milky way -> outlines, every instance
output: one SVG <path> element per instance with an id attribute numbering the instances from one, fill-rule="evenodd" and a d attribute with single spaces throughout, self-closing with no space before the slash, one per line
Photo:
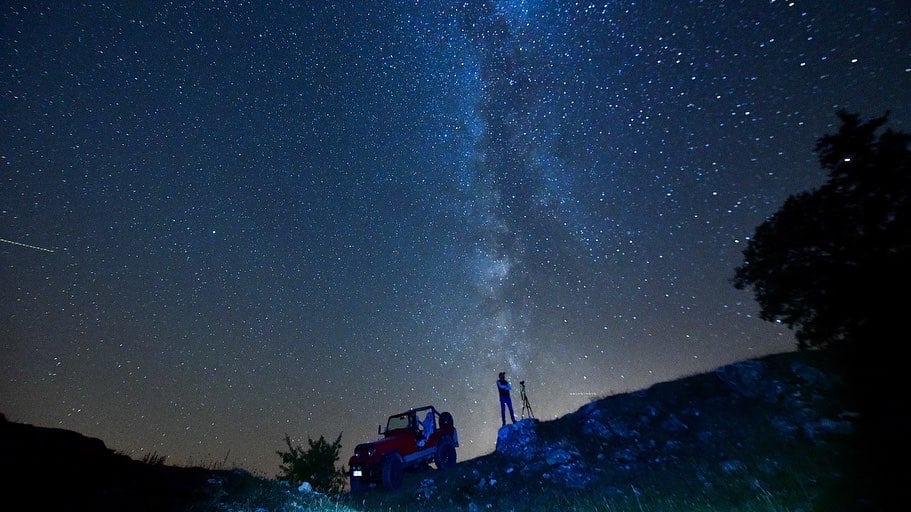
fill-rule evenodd
<path id="1" fill-rule="evenodd" d="M 911 31 L 905 2 L 770 2 L 353 2 L 303 6 L 279 2 L 117 6 L 28 3 L 0 10 L 3 64 L 0 70 L 0 349 L 0 410 L 12 420 L 76 430 L 136 457 L 156 452 L 175 464 L 235 464 L 273 477 L 284 432 L 299 441 L 342 433 L 343 459 L 357 443 L 376 437 L 376 425 L 403 408 L 431 404 L 454 413 L 465 459 L 492 451 L 500 421 L 494 382 L 499 371 L 526 383 L 536 414 L 544 420 L 570 412 L 594 398 L 636 389 L 738 360 L 796 348 L 790 330 L 758 319 L 751 295 L 734 289 L 730 280 L 751 232 L 792 194 L 820 185 L 825 178 L 812 153 L 816 138 L 836 128 L 839 108 L 870 117 L 891 111 L 890 126 L 907 131 L 911 116 Z"/>

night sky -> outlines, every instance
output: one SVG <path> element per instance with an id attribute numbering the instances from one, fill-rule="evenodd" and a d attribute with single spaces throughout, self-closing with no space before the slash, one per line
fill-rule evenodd
<path id="1" fill-rule="evenodd" d="M 889 127 L 911 130 L 911 9 L 906 1 L 513 2 L 211 2 L 171 3 L 18 2 L 0 7 L 0 411 L 10 420 L 75 430 L 136 458 L 155 452 L 174 464 L 241 466 L 267 476 L 277 475 L 284 433 L 305 446 L 307 438 L 342 436 L 342 463 L 391 413 L 429 404 L 454 413 L 464 460 L 493 451 L 500 421 L 494 380 L 504 370 L 515 387 L 524 379 L 536 416 L 546 420 L 575 410 L 590 400 L 796 347 L 791 330 L 760 320 L 751 293 L 734 289 L 730 281 L 752 231 L 791 194 L 816 187 L 826 179 L 812 151 L 817 137 L 836 130 L 841 107 L 866 119 L 892 110 Z"/>

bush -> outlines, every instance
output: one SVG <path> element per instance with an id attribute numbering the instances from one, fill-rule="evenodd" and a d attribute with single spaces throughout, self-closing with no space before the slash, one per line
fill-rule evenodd
<path id="1" fill-rule="evenodd" d="M 304 482 L 309 482 L 316 491 L 328 494 L 338 494 L 343 491 L 347 472 L 344 467 L 336 468 L 335 463 L 339 460 L 341 432 L 337 439 L 330 445 L 322 435 L 316 442 L 308 438 L 309 449 L 305 450 L 299 445 L 292 445 L 290 438 L 286 433 L 284 439 L 288 448 L 288 452 L 276 451 L 282 460 L 281 468 L 282 473 L 276 477 L 280 480 L 286 480 L 295 485 Z"/>

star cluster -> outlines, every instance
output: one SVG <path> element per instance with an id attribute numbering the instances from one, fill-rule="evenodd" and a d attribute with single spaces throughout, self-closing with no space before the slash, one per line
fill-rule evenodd
<path id="1" fill-rule="evenodd" d="M 237 465 L 273 476 L 284 433 L 299 441 L 342 433 L 343 458 L 390 414 L 428 404 L 453 412 L 461 437 L 460 459 L 492 451 L 500 421 L 494 382 L 499 371 L 526 383 L 538 418 L 567 414 L 592 399 L 796 346 L 788 329 L 759 320 L 752 297 L 729 283 L 749 235 L 791 194 L 818 186 L 825 179 L 812 153 L 816 138 L 834 129 L 838 108 L 871 117 L 891 110 L 891 126 L 907 131 L 911 116 L 911 21 L 904 2 L 622 2 L 502 1 L 453 2 L 200 2 L 193 5 L 24 2 L 0 10 L 0 342 L 0 409 L 12 420 L 77 430 L 133 456 L 161 453 L 172 463 Z"/>

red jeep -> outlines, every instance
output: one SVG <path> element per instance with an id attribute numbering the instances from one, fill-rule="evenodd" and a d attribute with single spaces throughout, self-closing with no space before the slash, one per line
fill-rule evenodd
<path id="1" fill-rule="evenodd" d="M 438 413 L 433 406 L 425 406 L 388 417 L 385 432 L 378 426 L 378 431 L 383 437 L 375 441 L 357 445 L 349 462 L 351 492 L 363 491 L 373 483 L 381 483 L 386 489 L 395 490 L 402 484 L 404 470 L 425 467 L 432 461 L 438 469 L 450 468 L 456 464 L 456 449 L 459 445 L 457 431 L 454 426 L 452 415 L 448 412 Z"/>

